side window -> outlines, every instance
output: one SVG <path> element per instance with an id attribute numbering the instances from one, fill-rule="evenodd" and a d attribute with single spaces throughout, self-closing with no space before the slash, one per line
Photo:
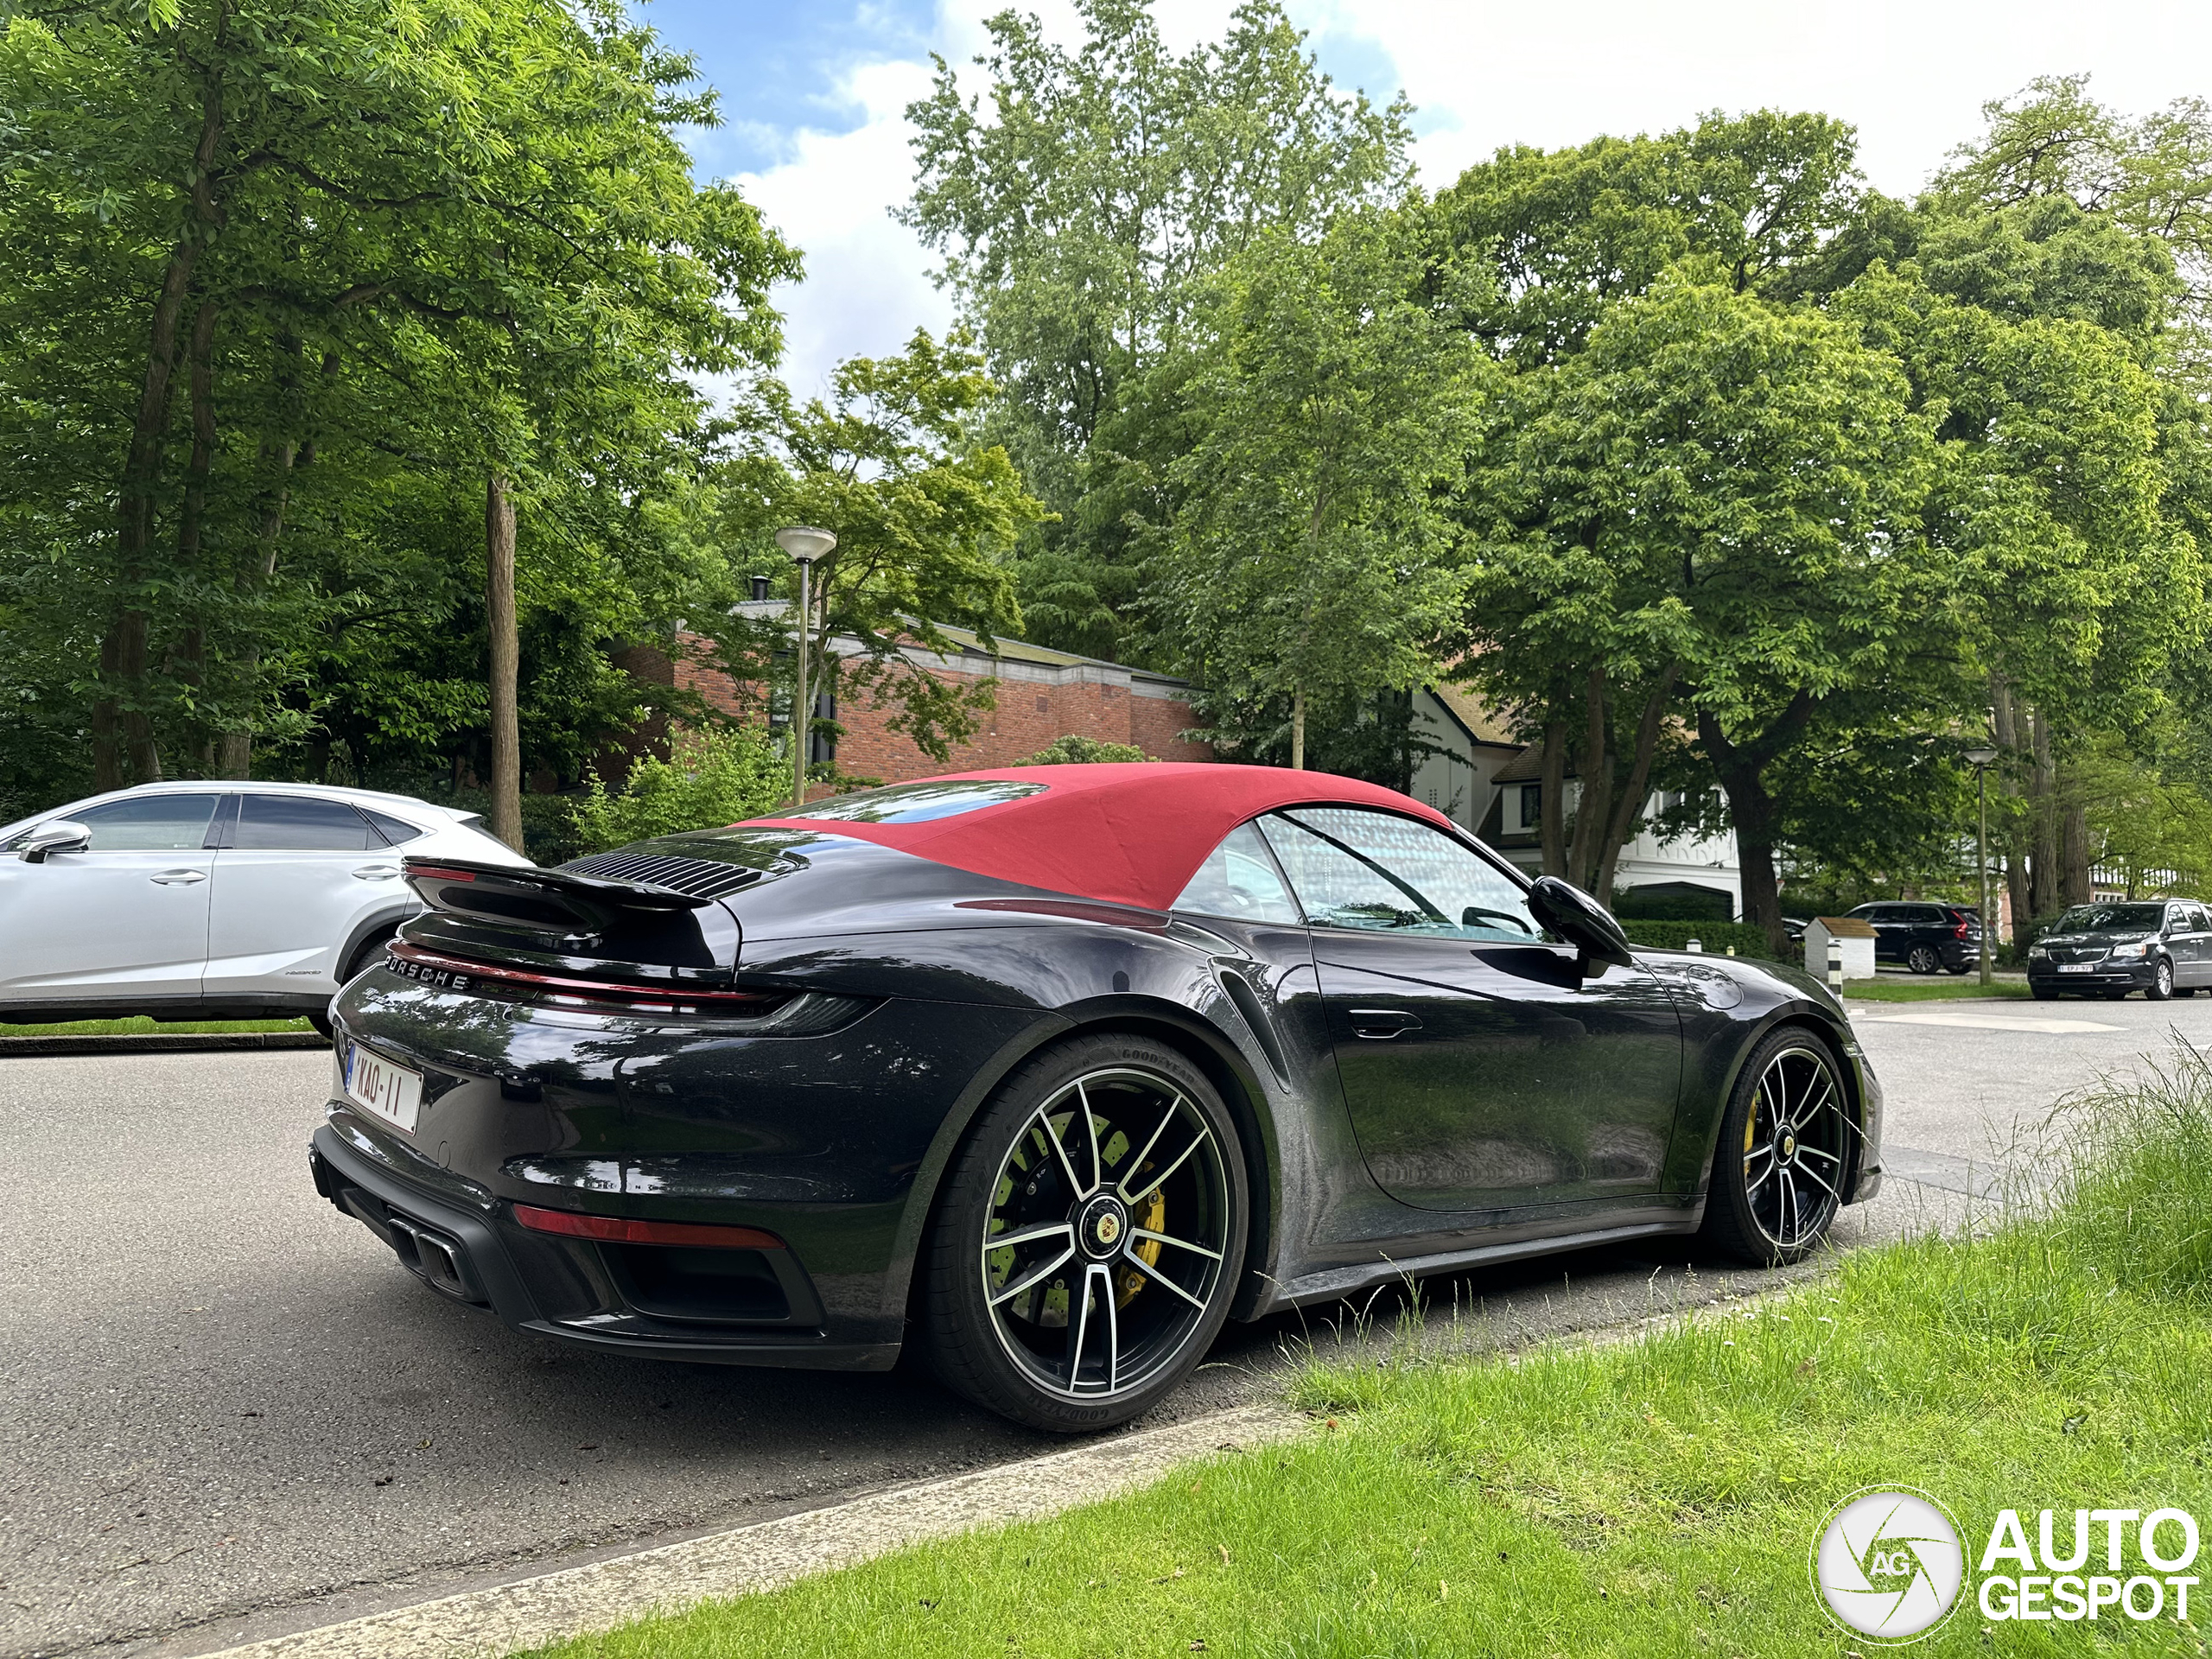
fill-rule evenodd
<path id="1" fill-rule="evenodd" d="M 156 795 L 111 802 L 76 811 L 64 810 L 46 815 L 38 823 L 62 817 L 84 823 L 91 831 L 89 851 L 183 850 L 201 849 L 221 797 L 216 794 L 179 794 Z M 14 850 L 29 832 L 28 828 L 0 850 Z"/>
<path id="2" fill-rule="evenodd" d="M 1529 943 L 1542 938 L 1542 931 L 1526 910 L 1520 887 L 1460 842 L 1415 820 L 1358 808 L 1293 808 L 1262 819 L 1268 842 L 1279 855 L 1309 921 L 1318 926 L 1415 933 L 1445 938 Z"/>
<path id="3" fill-rule="evenodd" d="M 1298 925 L 1304 920 L 1255 825 L 1248 823 L 1234 830 L 1215 849 L 1172 906 L 1175 911 L 1248 921 Z"/>
<path id="4" fill-rule="evenodd" d="M 233 844 L 239 850 L 364 851 L 374 845 L 367 821 L 349 804 L 302 796 L 247 794 L 243 800 Z"/>
<path id="5" fill-rule="evenodd" d="M 2203 907 L 2198 905 L 2193 904 L 2187 906 L 2188 927 L 2191 932 L 2212 931 L 2212 918 L 2209 918 Z"/>
<path id="6" fill-rule="evenodd" d="M 379 834 L 385 844 L 397 846 L 428 833 L 412 824 L 386 814 L 362 807 L 361 811 Z"/>

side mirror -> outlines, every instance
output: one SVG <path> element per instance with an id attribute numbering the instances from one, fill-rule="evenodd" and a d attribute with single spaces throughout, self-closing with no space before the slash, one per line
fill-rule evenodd
<path id="1" fill-rule="evenodd" d="M 22 861 L 29 863 L 43 862 L 53 852 L 81 852 L 88 849 L 92 833 L 88 826 L 77 820 L 55 819 L 39 825 L 25 836 L 21 850 Z"/>
<path id="2" fill-rule="evenodd" d="M 1573 945 L 1588 958 L 1625 967 L 1633 963 L 1629 941 L 1616 918 L 1590 894 L 1556 876 L 1540 877 L 1528 892 L 1527 903 L 1530 912 L 1543 926 Z"/>

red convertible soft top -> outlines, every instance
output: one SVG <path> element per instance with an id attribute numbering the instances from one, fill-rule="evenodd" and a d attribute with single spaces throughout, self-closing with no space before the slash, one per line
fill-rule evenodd
<path id="1" fill-rule="evenodd" d="M 1393 790 L 1333 774 L 1241 765 L 1176 763 L 1128 763 L 1036 766 L 968 772 L 916 782 L 1001 781 L 1043 785 L 1041 792 L 920 822 L 879 823 L 818 817 L 766 817 L 747 821 L 747 827 L 787 827 L 861 838 L 976 874 L 1073 896 L 1162 911 L 1168 909 L 1216 845 L 1237 824 L 1275 807 L 1327 804 L 1379 808 L 1450 827 L 1443 815 Z"/>

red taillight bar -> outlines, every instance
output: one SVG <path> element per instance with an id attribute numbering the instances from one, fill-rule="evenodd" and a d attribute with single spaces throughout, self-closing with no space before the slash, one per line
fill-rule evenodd
<path id="1" fill-rule="evenodd" d="M 422 878 L 462 882 L 474 882 L 477 878 L 476 873 L 434 866 L 410 865 L 405 872 L 410 879 Z"/>
<path id="2" fill-rule="evenodd" d="M 603 1242 L 718 1249 L 780 1249 L 786 1247 L 779 1236 L 761 1230 L 742 1226 L 640 1221 L 546 1209 L 518 1204 L 513 1209 L 518 1224 L 531 1230 Z"/>
<path id="3" fill-rule="evenodd" d="M 780 994 L 699 988 L 686 985 L 647 985 L 622 982 L 588 980 L 543 973 L 503 964 L 490 964 L 429 950 L 405 941 L 395 941 L 387 947 L 389 955 L 397 961 L 464 980 L 452 988 L 467 989 L 466 979 L 483 979 L 598 1002 L 641 1007 L 662 1007 L 677 1003 L 763 1013 L 788 1000 Z"/>

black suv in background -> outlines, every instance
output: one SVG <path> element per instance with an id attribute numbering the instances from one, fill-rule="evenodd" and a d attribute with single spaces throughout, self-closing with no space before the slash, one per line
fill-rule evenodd
<path id="1" fill-rule="evenodd" d="M 1863 904 L 1847 913 L 1869 923 L 1876 931 L 1876 963 L 1898 963 L 1917 975 L 1933 974 L 1941 969 L 1961 976 L 1980 964 L 1981 947 L 1980 923 L 1974 910 L 1945 903 L 1900 900 Z"/>
<path id="2" fill-rule="evenodd" d="M 2028 950 L 2028 974 L 2032 995 L 2040 1000 L 2070 994 L 2118 999 L 2138 988 L 2151 1001 L 2193 996 L 2198 988 L 2212 984 L 2212 919 L 2202 905 L 2192 900 L 2104 901 L 2071 908 Z"/>

